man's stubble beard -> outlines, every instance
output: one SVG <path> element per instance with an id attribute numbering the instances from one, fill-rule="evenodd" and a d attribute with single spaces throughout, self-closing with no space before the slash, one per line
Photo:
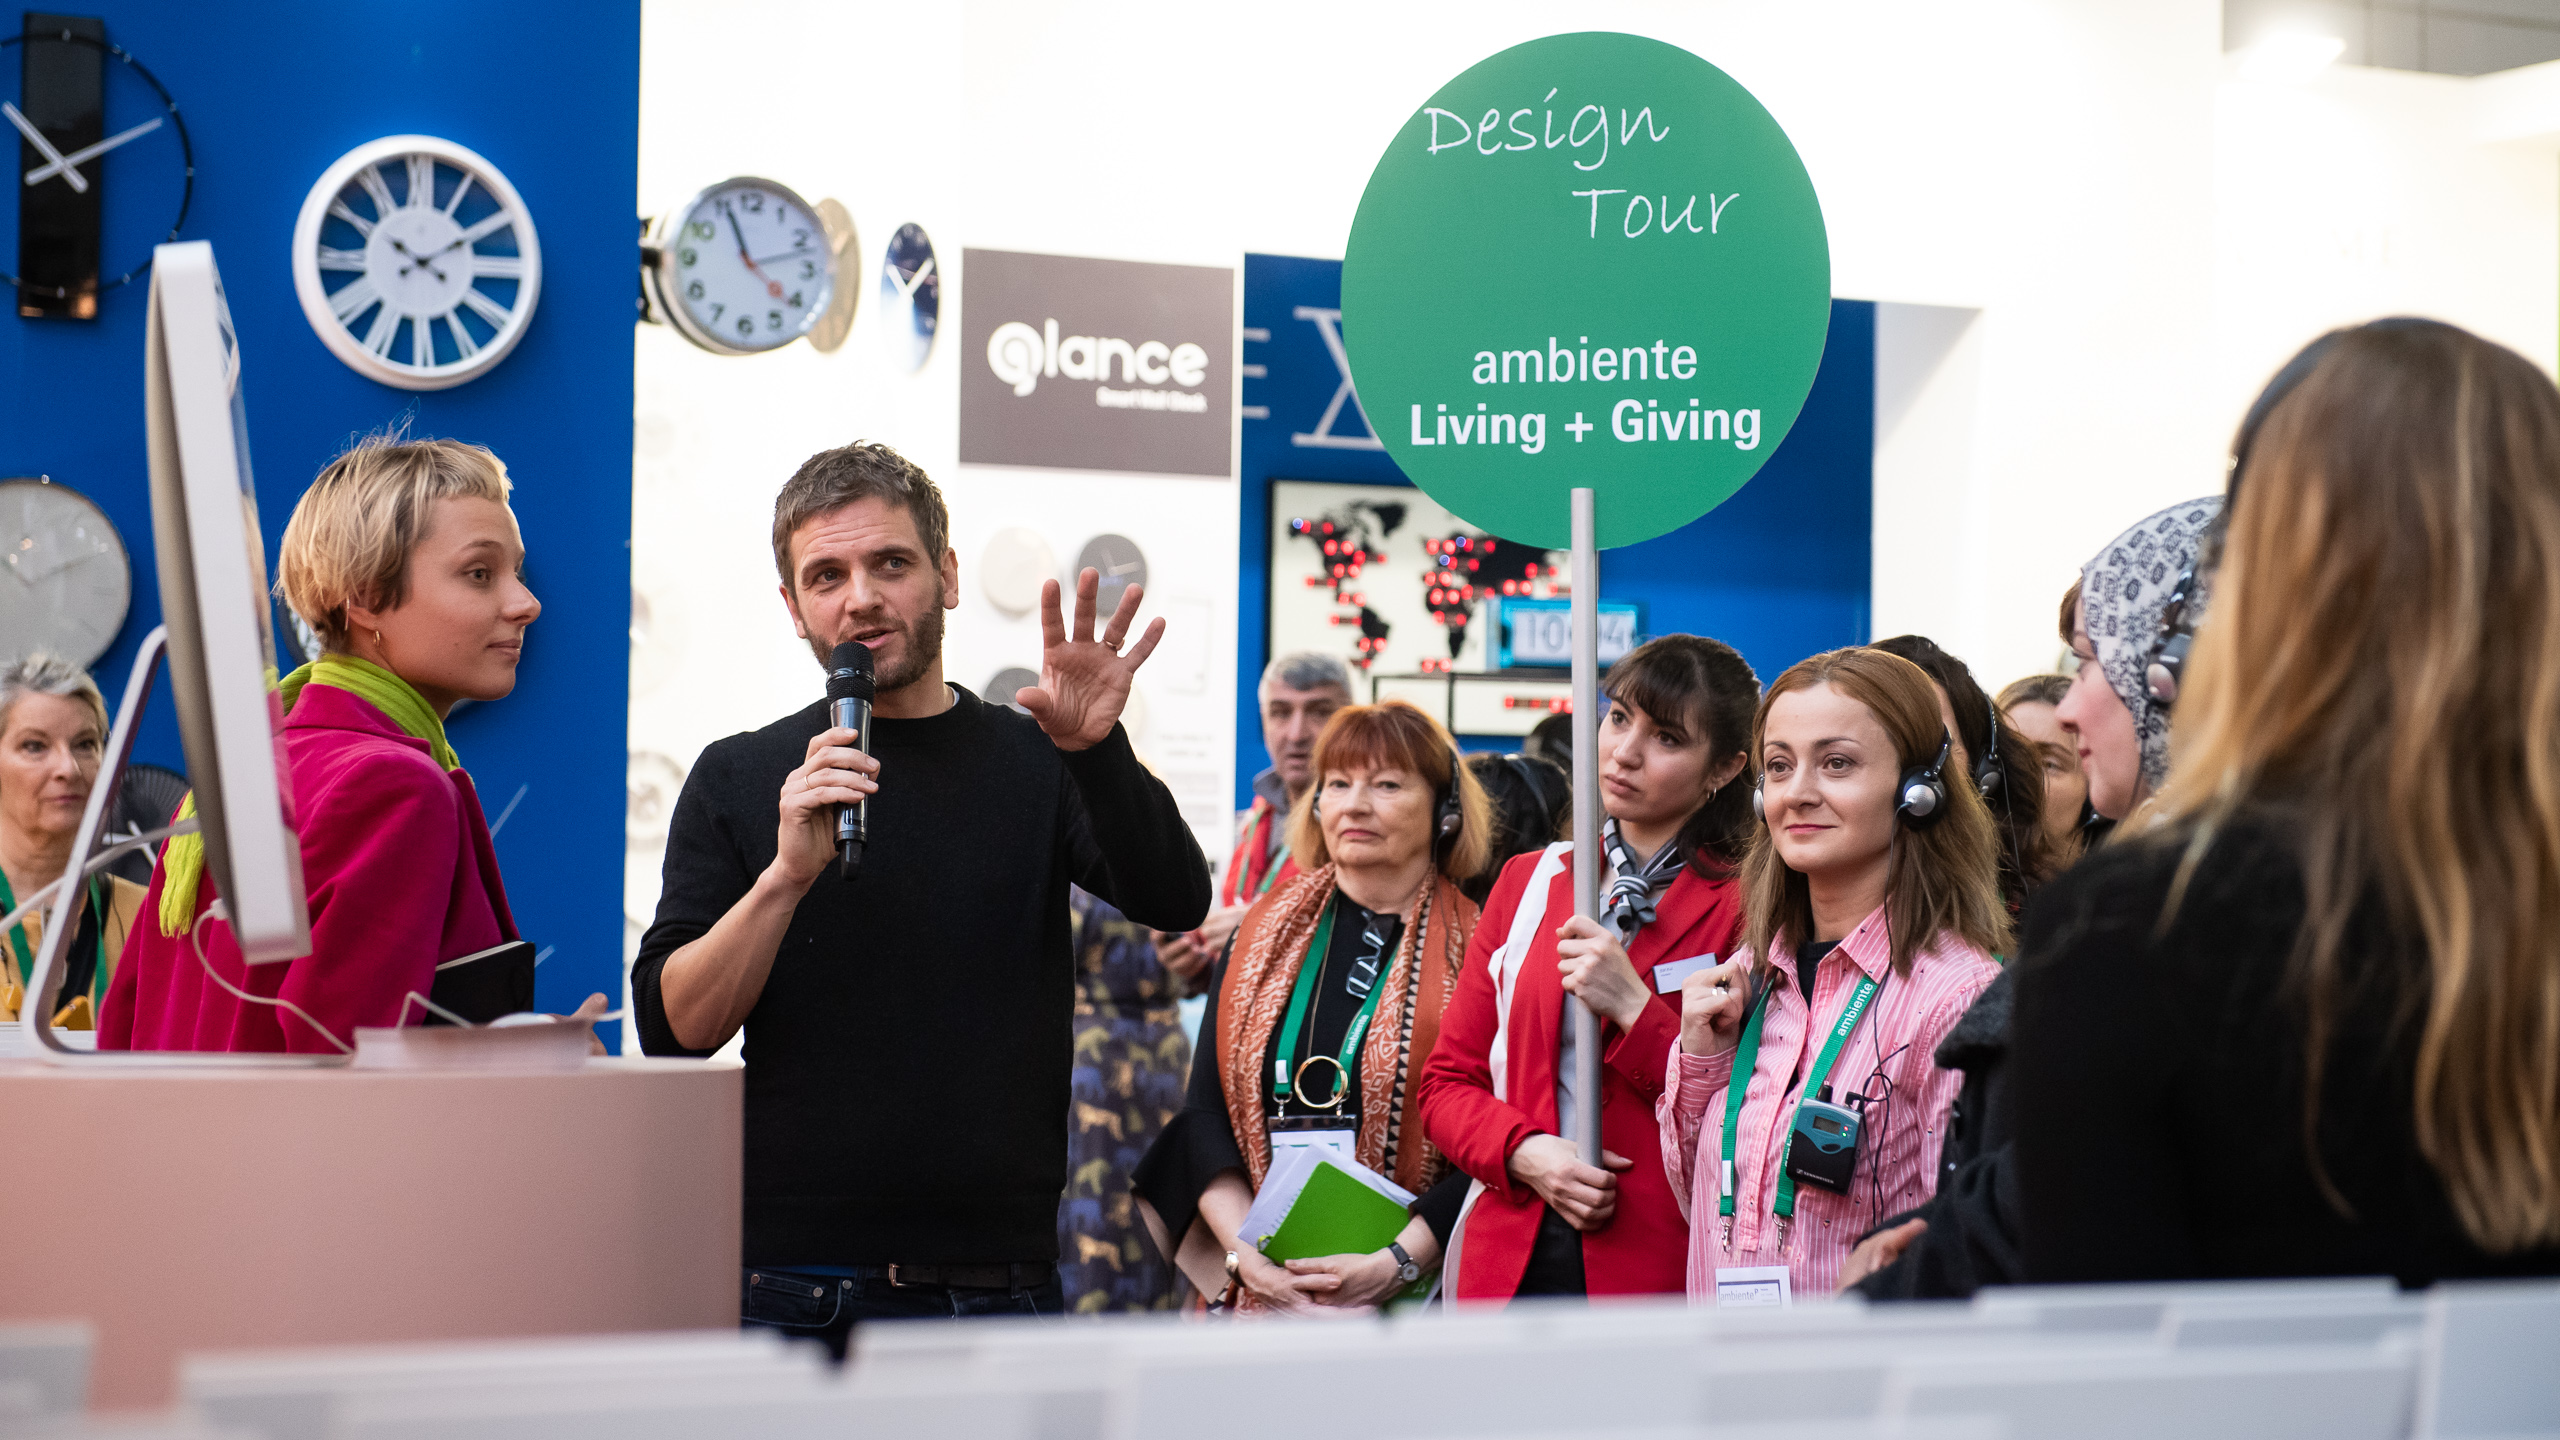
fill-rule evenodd
<path id="1" fill-rule="evenodd" d="M 926 613 L 917 623 L 900 627 L 900 634 L 906 643 L 901 647 L 906 659 L 897 670 L 879 672 L 875 677 L 875 691 L 883 694 L 902 689 L 922 679 L 939 658 L 945 630 L 945 590 L 937 576 L 936 590 Z M 808 640 L 812 655 L 824 671 L 831 666 L 833 647 L 812 632 Z"/>

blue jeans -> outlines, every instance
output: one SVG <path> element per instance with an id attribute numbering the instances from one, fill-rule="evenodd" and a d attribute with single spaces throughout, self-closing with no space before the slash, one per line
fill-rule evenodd
<path id="1" fill-rule="evenodd" d="M 765 1267 L 745 1268 L 741 1276 L 741 1327 L 749 1329 L 771 1329 L 790 1336 L 821 1341 L 838 1362 L 845 1358 L 851 1329 L 857 1322 L 932 1319 L 963 1319 L 996 1316 L 1059 1316 L 1065 1311 L 1061 1287 L 1054 1270 L 1042 1285 L 1026 1288 L 979 1288 L 936 1285 L 892 1285 L 886 1266 L 854 1266 L 850 1276 Z"/>

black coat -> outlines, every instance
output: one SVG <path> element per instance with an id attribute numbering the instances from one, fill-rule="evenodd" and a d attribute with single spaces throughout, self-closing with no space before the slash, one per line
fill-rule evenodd
<path id="1" fill-rule="evenodd" d="M 1924 1205 L 1884 1221 L 1879 1230 L 1922 1218 L 1929 1226 L 1894 1262 L 1853 1287 L 1870 1300 L 1964 1298 L 1985 1285 L 2016 1284 L 2024 1277 L 2019 1249 L 2016 1188 L 2009 1162 L 2010 1131 L 2006 1095 L 2015 973 L 2004 969 L 1941 1041 L 1933 1055 L 1939 1067 L 1962 1070 L 1966 1078 L 1951 1112 L 1936 1194 Z"/>

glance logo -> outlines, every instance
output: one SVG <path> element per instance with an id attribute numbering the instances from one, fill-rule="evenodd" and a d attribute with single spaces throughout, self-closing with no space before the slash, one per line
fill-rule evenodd
<path id="1" fill-rule="evenodd" d="M 1197 343 L 1147 340 L 1133 344 L 1123 338 L 1060 334 L 1060 322 L 1050 317 L 1040 329 L 1018 320 L 999 324 L 989 336 L 985 354 L 991 372 L 1019 398 L 1032 395 L 1043 377 L 1098 382 L 1106 388 L 1116 373 L 1120 383 L 1159 387 L 1169 383 L 1195 393 L 1207 378 L 1208 352 Z M 1154 390 L 1131 392 L 1099 388 L 1096 402 L 1108 408 L 1159 409 L 1198 412 L 1206 409 L 1206 396 Z"/>

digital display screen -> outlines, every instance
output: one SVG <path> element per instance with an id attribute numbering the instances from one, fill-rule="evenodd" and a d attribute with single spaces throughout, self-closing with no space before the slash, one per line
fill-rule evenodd
<path id="1" fill-rule="evenodd" d="M 1840 1136 L 1847 1134 L 1847 1128 L 1840 1121 L 1825 1115 L 1816 1114 L 1808 1117 L 1808 1123 L 1813 1130 L 1826 1135 Z"/>

